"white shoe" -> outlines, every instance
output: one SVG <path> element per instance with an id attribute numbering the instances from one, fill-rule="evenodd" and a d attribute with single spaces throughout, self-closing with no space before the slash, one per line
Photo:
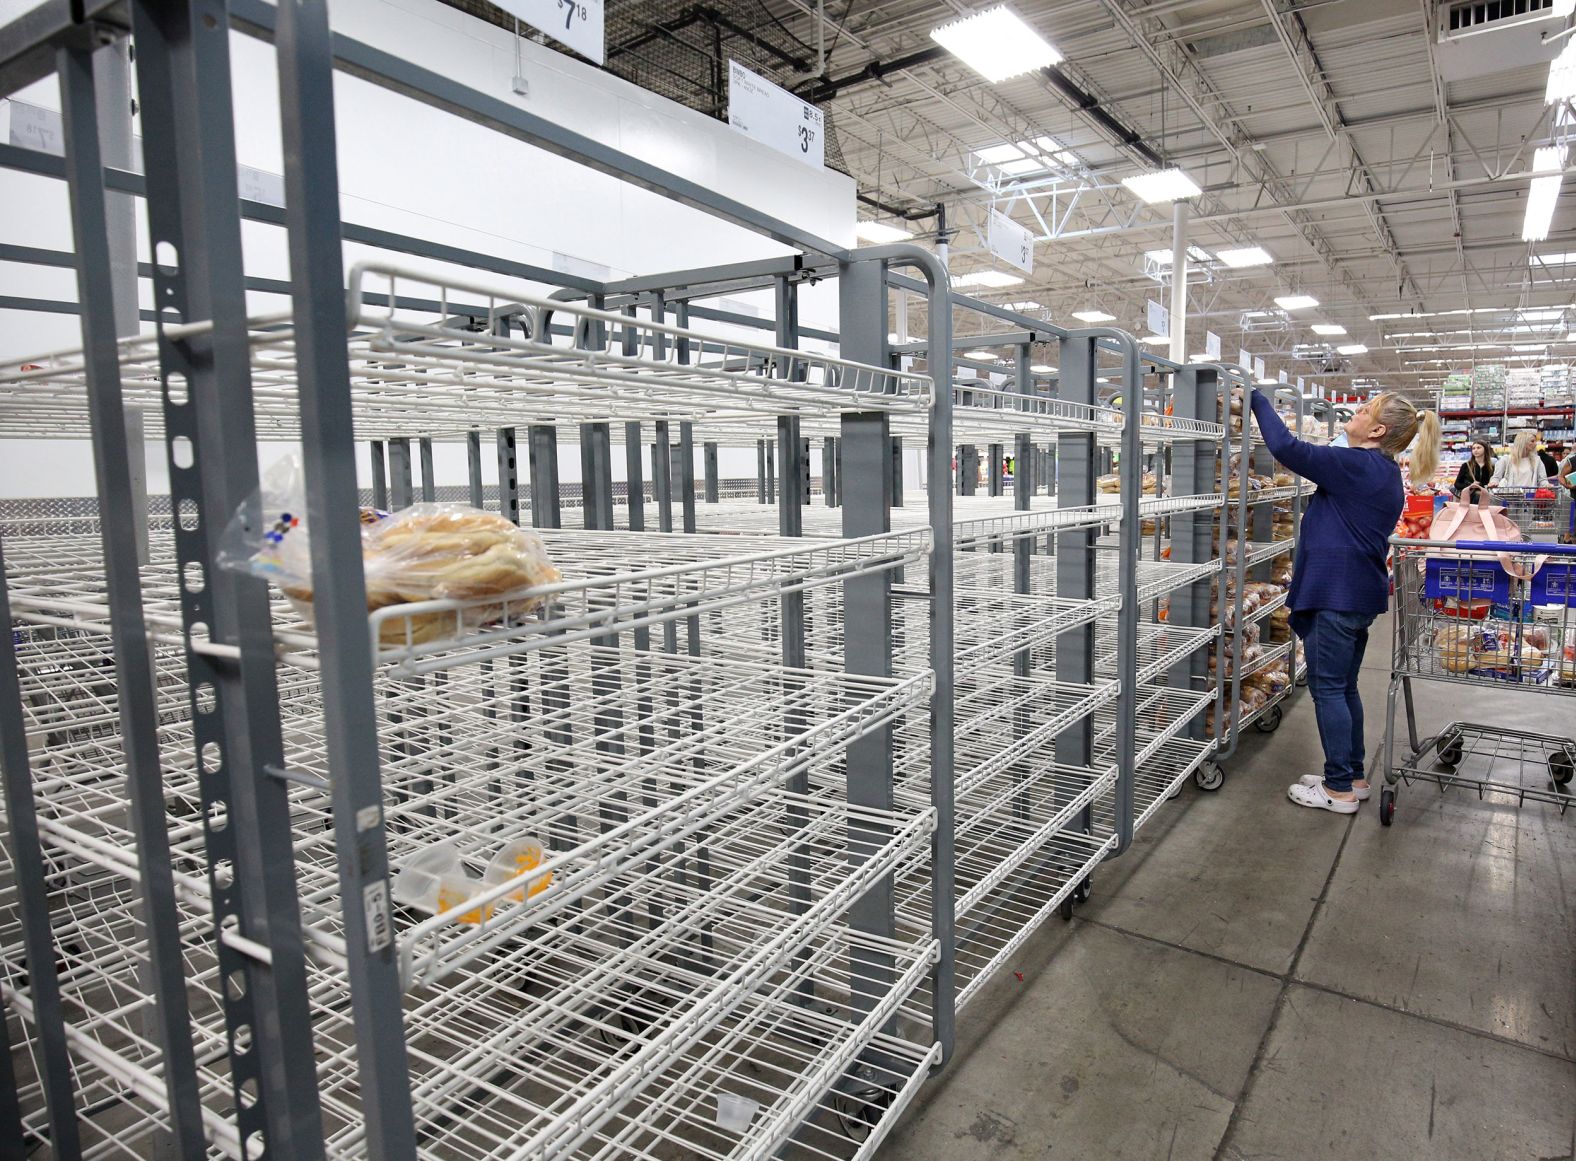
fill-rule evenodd
<path id="1" fill-rule="evenodd" d="M 1333 798 L 1325 789 L 1321 779 L 1311 786 L 1302 781 L 1292 784 L 1288 790 L 1288 797 L 1294 803 L 1301 806 L 1322 809 L 1341 814 L 1350 814 L 1358 812 L 1359 804 L 1356 799 L 1345 800 Z"/>
<path id="2" fill-rule="evenodd" d="M 1303 775 L 1299 780 L 1300 784 L 1311 787 L 1322 786 L 1323 782 L 1322 776 L 1317 774 Z M 1367 801 L 1371 795 L 1371 787 L 1358 787 L 1354 781 L 1353 792 L 1358 801 Z"/>

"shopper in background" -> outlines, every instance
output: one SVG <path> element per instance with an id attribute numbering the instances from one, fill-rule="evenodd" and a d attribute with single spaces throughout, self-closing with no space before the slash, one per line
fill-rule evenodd
<path id="1" fill-rule="evenodd" d="M 1458 497 L 1463 491 L 1474 483 L 1486 488 L 1492 480 L 1495 466 L 1495 457 L 1492 445 L 1487 439 L 1479 438 L 1473 440 L 1470 446 L 1468 459 L 1461 464 L 1452 489 Z"/>
<path id="2" fill-rule="evenodd" d="M 1371 792 L 1365 774 L 1364 716 L 1358 688 L 1358 676 L 1373 619 L 1388 608 L 1390 584 L 1386 563 L 1389 538 L 1404 508 L 1404 490 L 1397 457 L 1411 445 L 1413 470 L 1420 479 L 1431 480 L 1438 463 L 1440 433 L 1438 417 L 1431 411 L 1420 412 L 1404 397 L 1385 391 L 1361 406 L 1345 426 L 1346 447 L 1317 447 L 1293 437 L 1280 420 L 1269 397 L 1255 390 L 1250 403 L 1264 441 L 1280 464 L 1318 485 L 1303 518 L 1288 601 L 1292 629 L 1303 641 L 1311 693 L 1325 759 L 1323 775 L 1305 775 L 1287 789 L 1292 803 L 1349 815 Z"/>
<path id="3" fill-rule="evenodd" d="M 1518 435 L 1507 454 L 1496 462 L 1490 485 L 1491 489 L 1501 488 L 1534 489 L 1545 484 L 1551 473 L 1544 470 L 1544 466 L 1536 451 L 1537 435 L 1534 431 L 1525 430 Z"/>
<path id="4" fill-rule="evenodd" d="M 1554 453 L 1552 448 L 1540 439 L 1537 448 L 1537 455 L 1545 471 L 1545 479 L 1553 478 L 1557 473 L 1559 459 Z"/>

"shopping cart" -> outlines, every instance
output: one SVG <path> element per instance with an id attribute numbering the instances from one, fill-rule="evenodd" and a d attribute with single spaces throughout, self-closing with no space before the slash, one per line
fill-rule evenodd
<path id="1" fill-rule="evenodd" d="M 1492 494 L 1494 502 L 1503 506 L 1506 514 L 1520 527 L 1528 540 L 1553 541 L 1570 527 L 1571 503 L 1568 491 L 1555 485 L 1546 485 L 1538 488 L 1515 488 L 1502 486 L 1494 489 Z"/>
<path id="2" fill-rule="evenodd" d="M 1419 738 L 1412 686 L 1414 679 L 1510 689 L 1576 701 L 1576 546 L 1514 542 L 1426 541 L 1391 537 L 1396 591 L 1392 663 L 1383 752 L 1385 786 L 1380 790 L 1379 813 L 1382 825 L 1392 824 L 1398 782 L 1431 781 L 1443 791 L 1458 786 L 1515 797 L 1518 806 L 1528 801 L 1558 805 L 1562 814 L 1576 800 L 1571 784 L 1576 767 L 1576 740 L 1569 736 L 1470 721 L 1452 720 L 1431 736 Z M 1397 710 L 1404 704 L 1409 753 L 1397 755 Z M 1571 729 L 1576 713 L 1568 707 L 1548 713 L 1549 726 Z"/>

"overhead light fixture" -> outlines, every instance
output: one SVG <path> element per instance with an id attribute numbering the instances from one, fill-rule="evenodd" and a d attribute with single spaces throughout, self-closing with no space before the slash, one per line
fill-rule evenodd
<path id="1" fill-rule="evenodd" d="M 1313 333 L 1323 336 L 1336 336 L 1345 335 L 1347 332 L 1345 327 L 1337 324 L 1318 323 L 1311 326 Z"/>
<path id="2" fill-rule="evenodd" d="M 1228 267 L 1243 268 L 1267 265 L 1274 263 L 1273 256 L 1259 246 L 1244 247 L 1216 250 L 1216 257 Z"/>
<path id="3" fill-rule="evenodd" d="M 1157 335 L 1146 335 L 1139 338 L 1139 342 L 1154 345 L 1169 345 L 1170 341 L 1169 336 Z"/>
<path id="4" fill-rule="evenodd" d="M 1043 364 L 1033 364 L 1030 368 L 1031 372 L 1037 374 L 1046 374 L 1054 372 L 1055 368 L 1051 366 Z"/>
<path id="5" fill-rule="evenodd" d="M 1346 356 L 1351 356 L 1365 354 L 1369 351 L 1365 344 L 1348 344 L 1339 346 L 1336 349 L 1338 354 Z"/>
<path id="6" fill-rule="evenodd" d="M 990 82 L 995 83 L 1060 63 L 1064 56 L 1004 4 L 930 30 L 930 37 Z"/>
<path id="7" fill-rule="evenodd" d="M 876 221 L 862 220 L 856 223 L 855 234 L 859 239 L 876 244 L 894 243 L 908 240 L 913 236 L 908 229 Z"/>
<path id="8" fill-rule="evenodd" d="M 1097 309 L 1073 312 L 1071 317 L 1087 323 L 1093 324 L 1114 321 L 1116 316 Z"/>
<path id="9" fill-rule="evenodd" d="M 953 279 L 953 286 L 978 286 L 994 288 L 1003 288 L 1020 285 L 1025 281 L 1020 277 L 1000 271 L 987 269 L 964 274 Z"/>
<path id="10" fill-rule="evenodd" d="M 1530 265 L 1569 265 L 1576 264 L 1576 252 L 1562 252 L 1552 254 L 1530 255 L 1528 261 Z"/>
<path id="11" fill-rule="evenodd" d="M 1279 296 L 1273 300 L 1277 305 L 1286 310 L 1298 310 L 1311 308 L 1319 305 L 1319 300 L 1310 295 L 1302 294 Z"/>
<path id="12" fill-rule="evenodd" d="M 1036 301 L 1025 300 L 1023 301 L 999 304 L 1005 309 L 1021 312 L 1043 311 L 1045 308 L 1042 304 Z"/>
<path id="13" fill-rule="evenodd" d="M 1576 330 L 1566 335 L 1563 341 L 1569 343 L 1576 342 Z"/>
<path id="14" fill-rule="evenodd" d="M 1547 238 L 1563 180 L 1562 172 L 1565 162 L 1565 150 L 1563 146 L 1540 147 L 1535 152 L 1532 172 L 1542 174 L 1532 178 L 1528 192 L 1524 221 L 1521 236 L 1523 241 L 1542 241 Z"/>
<path id="15" fill-rule="evenodd" d="M 1211 356 L 1206 353 L 1197 353 L 1188 356 L 1188 362 L 1197 364 L 1211 362 L 1212 360 Z"/>
<path id="16" fill-rule="evenodd" d="M 1149 204 L 1165 203 L 1200 196 L 1201 188 L 1179 168 L 1161 170 L 1138 174 L 1123 178 L 1121 183 L 1134 195 Z"/>
<path id="17" fill-rule="evenodd" d="M 1568 100 L 1576 96 L 1576 40 L 1568 40 L 1563 50 L 1550 64 L 1546 89 L 1546 104 L 1552 104 Z"/>
<path id="18" fill-rule="evenodd" d="M 1255 380 L 1256 385 L 1263 386 L 1274 386 L 1279 385 L 1279 380 L 1267 377 Z"/>
<path id="19" fill-rule="evenodd" d="M 969 360 L 991 362 L 998 361 L 998 356 L 992 352 L 987 350 L 977 350 L 964 353 L 963 357 Z"/>
<path id="20" fill-rule="evenodd" d="M 1173 252 L 1170 248 L 1147 250 L 1143 254 L 1147 260 L 1158 265 L 1170 265 L 1173 260 Z M 1190 262 L 1202 262 L 1209 261 L 1211 256 L 1205 251 L 1199 247 L 1190 245 L 1187 249 L 1188 258 Z"/>

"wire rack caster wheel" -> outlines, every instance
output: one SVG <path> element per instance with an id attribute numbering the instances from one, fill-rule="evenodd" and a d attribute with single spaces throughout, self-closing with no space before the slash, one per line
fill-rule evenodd
<path id="1" fill-rule="evenodd" d="M 1464 747 L 1463 742 L 1459 734 L 1452 732 L 1440 738 L 1436 748 L 1437 759 L 1443 766 L 1454 767 L 1458 765 L 1464 753 Z"/>
<path id="2" fill-rule="evenodd" d="M 1073 916 L 1075 906 L 1086 902 L 1092 896 L 1092 878 L 1086 876 L 1062 902 L 1059 909 L 1060 915 L 1064 921 L 1070 921 Z"/>
<path id="3" fill-rule="evenodd" d="M 1307 673 L 1305 672 L 1298 675 L 1295 680 L 1296 686 L 1300 688 L 1306 688 L 1308 681 Z"/>
<path id="4" fill-rule="evenodd" d="M 1283 719 L 1283 708 L 1279 705 L 1274 705 L 1255 724 L 1257 731 L 1264 733 L 1271 733 L 1278 729 Z"/>
<path id="5" fill-rule="evenodd" d="M 1194 775 L 1195 784 L 1201 790 L 1211 792 L 1217 791 L 1223 786 L 1225 779 L 1225 772 L 1219 764 L 1213 761 L 1207 761 L 1200 766 Z"/>
<path id="6" fill-rule="evenodd" d="M 1550 776 L 1555 786 L 1563 788 L 1569 785 L 1576 771 L 1576 752 L 1565 750 L 1555 752 L 1549 756 L 1548 763 Z"/>
<path id="7" fill-rule="evenodd" d="M 1378 814 L 1381 825 L 1387 827 L 1392 824 L 1395 809 L 1396 795 L 1393 789 L 1386 787 L 1380 790 Z"/>
<path id="8" fill-rule="evenodd" d="M 892 1100 L 893 1094 L 870 1078 L 865 1069 L 861 1068 L 856 1076 L 855 1087 L 849 1092 L 838 1092 L 832 1097 L 831 1105 L 842 1133 L 852 1142 L 861 1143 L 868 1139 L 872 1131 L 880 1122 Z"/>

